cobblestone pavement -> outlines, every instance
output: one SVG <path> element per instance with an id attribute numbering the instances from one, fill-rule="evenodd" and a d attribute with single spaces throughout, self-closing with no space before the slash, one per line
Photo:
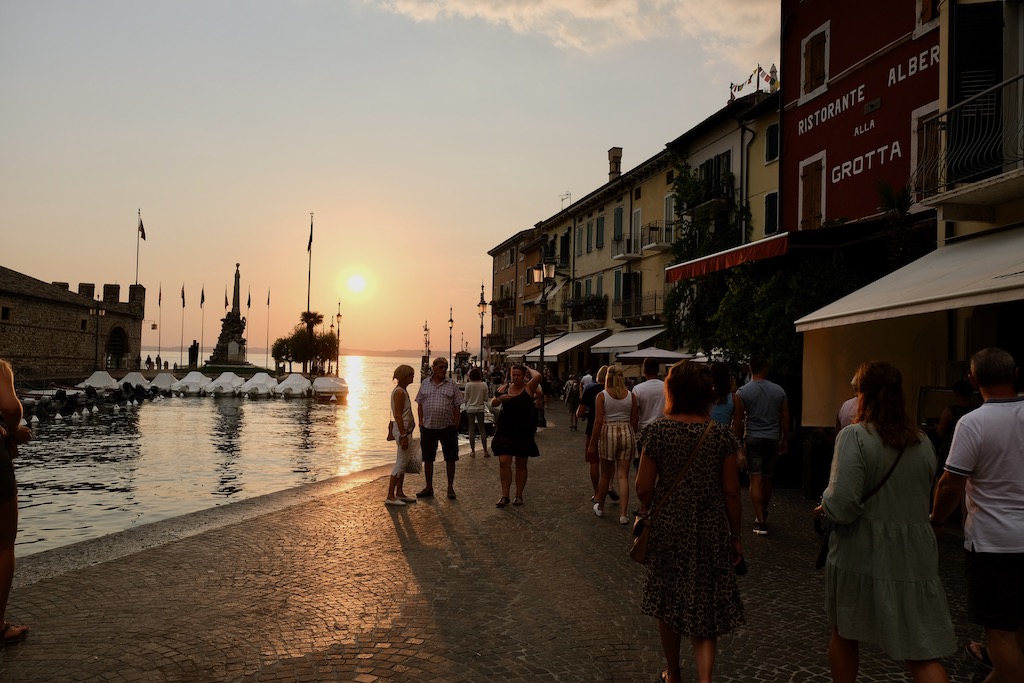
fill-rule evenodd
<path id="1" fill-rule="evenodd" d="M 499 492 L 497 459 L 463 455 L 458 467 L 455 502 L 443 496 L 400 509 L 384 507 L 387 469 L 350 489 L 327 488 L 322 496 L 96 564 L 71 569 L 16 586 L 7 614 L 34 629 L 25 642 L 0 650 L 0 681 L 45 681 L 420 681 L 655 681 L 664 664 L 654 621 L 638 613 L 643 570 L 625 555 L 630 532 L 612 516 L 599 519 L 591 512 L 589 483 L 582 457 L 583 434 L 555 425 L 537 435 L 543 456 L 532 461 L 524 506 L 496 509 Z M 716 681 L 827 681 L 827 626 L 822 612 L 823 578 L 812 566 L 818 543 L 807 513 L 813 505 L 794 490 L 779 490 L 773 501 L 770 536 L 753 537 L 747 513 L 743 540 L 751 572 L 741 580 L 748 626 L 720 641 Z M 978 631 L 965 623 L 961 551 L 955 538 L 941 542 L 942 571 L 961 643 Z M 909 680 L 904 668 L 870 646 L 862 646 L 861 681 Z M 960 651 L 946 662 L 954 681 L 980 682 L 982 673 Z M 406 492 L 418 491 L 423 479 L 412 474 Z M 690 653 L 684 643 L 685 674 L 693 676 Z M 26 566 L 46 559 L 43 554 L 26 558 Z"/>

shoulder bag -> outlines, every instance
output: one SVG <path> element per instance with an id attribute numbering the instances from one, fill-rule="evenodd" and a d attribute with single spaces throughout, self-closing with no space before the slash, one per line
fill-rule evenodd
<path id="1" fill-rule="evenodd" d="M 637 516 L 633 528 L 633 540 L 629 552 L 630 558 L 641 564 L 645 563 L 651 526 L 664 501 L 668 499 L 678 486 L 704 441 L 713 423 L 709 420 L 706 428 L 700 437 L 683 468 L 681 469 L 672 485 L 661 498 L 647 517 Z"/>
<path id="2" fill-rule="evenodd" d="M 830 538 L 834 530 L 835 525 L 831 523 L 823 523 L 827 521 L 815 519 L 815 528 L 822 537 L 821 543 L 815 563 L 815 569 L 821 569 L 825 566 L 829 549 Z M 906 447 L 903 447 L 898 454 L 890 468 L 881 480 L 869 491 L 861 496 L 860 502 L 863 505 L 880 490 L 890 477 L 904 454 Z"/>

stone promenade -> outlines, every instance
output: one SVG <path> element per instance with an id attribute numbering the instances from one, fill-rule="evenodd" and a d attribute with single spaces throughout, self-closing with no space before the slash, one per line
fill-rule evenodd
<path id="1" fill-rule="evenodd" d="M 494 508 L 499 495 L 497 459 L 462 456 L 456 482 L 458 500 L 440 497 L 403 508 L 384 507 L 387 469 L 247 502 L 28 557 L 21 562 L 8 616 L 33 628 L 26 642 L 0 650 L 0 680 L 11 683 L 54 681 L 359 681 L 473 682 L 594 681 L 653 683 L 664 665 L 654 621 L 638 613 L 643 570 L 625 555 L 630 532 L 612 516 L 600 520 L 591 513 L 589 482 L 582 459 L 583 435 L 556 424 L 537 435 L 543 456 L 531 462 L 524 507 Z M 748 626 L 720 641 L 716 681 L 829 681 L 826 652 L 828 630 L 822 610 L 823 576 L 812 567 L 817 545 L 807 513 L 813 505 L 794 490 L 782 490 L 773 499 L 771 536 L 753 537 L 746 510 L 743 541 L 751 572 L 741 580 Z M 978 633 L 965 622 L 960 547 L 955 538 L 941 542 L 941 564 L 960 641 Z M 903 667 L 868 645 L 862 648 L 861 681 L 909 680 Z M 982 672 L 960 652 L 946 661 L 954 681 L 980 682 Z M 423 478 L 412 474 L 406 491 L 420 490 Z M 683 657 L 692 678 L 688 647 Z"/>

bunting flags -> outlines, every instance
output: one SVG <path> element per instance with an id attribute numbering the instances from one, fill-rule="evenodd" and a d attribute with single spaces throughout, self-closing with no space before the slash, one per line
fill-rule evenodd
<path id="1" fill-rule="evenodd" d="M 743 91 L 744 87 L 751 86 L 755 89 L 759 89 L 762 83 L 766 84 L 770 92 L 773 92 L 780 87 L 780 81 L 771 75 L 777 71 L 774 63 L 770 70 L 764 70 L 760 65 L 750 74 L 746 80 L 738 83 L 730 83 L 730 101 L 735 98 L 735 94 Z"/>
<path id="2" fill-rule="evenodd" d="M 205 286 L 202 287 L 201 294 L 200 307 L 203 308 L 205 301 Z"/>
<path id="3" fill-rule="evenodd" d="M 185 308 L 185 292 L 184 285 L 182 285 L 181 292 L 182 307 Z"/>

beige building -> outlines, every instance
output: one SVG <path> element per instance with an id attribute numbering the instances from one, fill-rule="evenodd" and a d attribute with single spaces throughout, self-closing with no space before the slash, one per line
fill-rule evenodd
<path id="1" fill-rule="evenodd" d="M 96 300 L 94 284 L 79 284 L 77 293 L 70 291 L 68 283 L 48 283 L 0 266 L 0 357 L 11 362 L 18 379 L 88 376 L 94 370 L 140 369 L 141 341 L 145 302 L 145 287 L 131 284 L 127 303 L 120 301 L 120 284 L 103 284 L 102 298 Z"/>

